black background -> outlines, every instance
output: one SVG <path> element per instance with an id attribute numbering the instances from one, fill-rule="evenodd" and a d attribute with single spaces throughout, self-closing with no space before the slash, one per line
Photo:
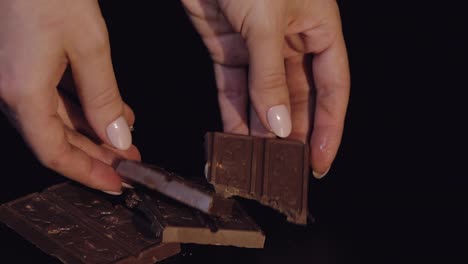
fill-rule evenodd
<path id="1" fill-rule="evenodd" d="M 266 250 L 256 250 L 188 245 L 180 256 L 170 259 L 166 263 L 190 263 L 201 260 L 207 263 L 374 263 L 467 263 L 468 233 L 466 133 L 463 128 L 466 122 L 467 57 L 466 50 L 467 19 L 462 7 L 440 2 L 432 4 L 425 1 L 420 4 L 403 1 L 340 1 L 344 29 L 351 65 L 352 89 L 343 142 L 329 176 L 320 181 L 312 180 L 310 188 L 310 209 L 317 221 L 306 228 L 286 224 L 280 216 L 267 209 L 250 204 L 251 210 L 267 234 Z M 145 162 L 159 164 L 184 175 L 199 175 L 203 168 L 203 136 L 206 131 L 221 129 L 212 67 L 207 52 L 187 18 L 179 1 L 139 2 L 138 1 L 102 1 L 102 10 L 108 24 L 116 76 L 123 96 L 136 112 L 134 142 L 141 151 Z M 64 180 L 40 165 L 15 131 L 2 116 L 0 120 L 3 149 L 0 153 L 2 163 L 0 202 L 6 202 Z M 0 263 L 58 263 L 2 225 L 0 229 L 1 253 L 8 261 Z"/>

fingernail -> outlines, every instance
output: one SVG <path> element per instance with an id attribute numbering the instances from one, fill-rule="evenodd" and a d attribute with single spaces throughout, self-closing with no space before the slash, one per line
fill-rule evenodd
<path id="1" fill-rule="evenodd" d="M 123 193 L 121 191 L 117 192 L 113 191 L 102 191 L 105 193 L 112 195 L 120 195 Z"/>
<path id="2" fill-rule="evenodd" d="M 132 138 L 129 127 L 125 118 L 121 116 L 114 121 L 110 124 L 108 125 L 107 130 L 107 135 L 110 141 L 115 148 L 119 149 L 124 150 L 128 149 L 131 145 L 132 141 Z"/>
<path id="3" fill-rule="evenodd" d="M 270 126 L 273 132 L 278 136 L 284 138 L 288 136 L 291 132 L 292 127 L 290 115 L 288 110 L 286 106 L 284 105 L 278 105 L 273 107 L 272 107 L 268 110 L 267 117 Z"/>
<path id="4" fill-rule="evenodd" d="M 131 132 L 133 132 L 135 130 L 133 125 L 129 126 L 130 133 Z"/>
<path id="5" fill-rule="evenodd" d="M 315 171 L 313 171 L 313 175 L 316 179 L 320 179 L 327 175 L 330 169 L 329 167 L 324 173 L 319 173 Z"/>
<path id="6" fill-rule="evenodd" d="M 131 185 L 127 183 L 123 182 L 121 183 L 124 188 L 133 189 L 135 188 Z"/>

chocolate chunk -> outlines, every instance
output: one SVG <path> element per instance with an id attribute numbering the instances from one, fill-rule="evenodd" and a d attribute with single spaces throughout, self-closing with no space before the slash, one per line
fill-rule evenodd
<path id="1" fill-rule="evenodd" d="M 161 237 L 156 237 L 150 230 L 148 222 L 121 205 L 113 205 L 109 200 L 110 196 L 81 187 L 66 183 L 54 186 L 41 193 L 36 193 L 0 206 L 0 220 L 45 252 L 56 257 L 65 263 L 153 263 L 176 254 L 180 251 L 180 245 L 175 243 L 169 244 L 161 243 Z"/>
<path id="2" fill-rule="evenodd" d="M 309 166 L 308 149 L 307 145 L 299 141 L 270 138 L 262 138 L 214 132 L 205 136 L 207 159 L 206 178 L 213 185 L 217 193 L 224 195 L 225 197 L 238 196 L 259 201 L 261 204 L 269 206 L 286 215 L 288 221 L 298 224 L 307 224 L 307 207 Z"/>
<path id="3" fill-rule="evenodd" d="M 145 164 L 136 161 L 122 160 L 116 165 L 116 170 L 119 175 L 127 179 L 141 184 L 149 188 L 157 191 L 184 204 L 200 210 L 208 214 L 219 215 L 227 215 L 231 214 L 233 203 L 230 199 L 222 199 L 216 195 L 209 184 L 187 179 L 158 167 Z"/>
<path id="4" fill-rule="evenodd" d="M 128 203 L 141 212 L 151 221 L 157 231 L 162 226 L 162 242 L 172 243 L 173 242 L 204 244 L 221 245 L 252 248 L 263 248 L 265 240 L 264 234 L 252 219 L 246 213 L 237 202 L 234 203 L 232 214 L 221 216 L 211 216 L 154 192 L 148 194 L 138 190 L 130 190 L 125 194 L 132 202 Z"/>

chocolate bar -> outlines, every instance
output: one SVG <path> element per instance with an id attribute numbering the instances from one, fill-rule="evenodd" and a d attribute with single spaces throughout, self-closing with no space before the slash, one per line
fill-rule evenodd
<path id="1" fill-rule="evenodd" d="M 233 201 L 216 195 L 209 184 L 187 179 L 158 167 L 131 160 L 121 160 L 116 167 L 117 173 L 124 178 L 134 182 L 139 183 L 153 190 L 155 190 L 169 197 L 189 206 L 200 210 L 208 214 L 219 215 L 228 215 L 232 213 Z"/>
<path id="2" fill-rule="evenodd" d="M 263 248 L 265 240 L 265 236 L 257 225 L 247 214 L 236 201 L 233 205 L 231 215 L 215 216 L 210 216 L 190 207 L 163 196 L 158 193 L 146 193 L 136 190 L 128 190 L 126 194 L 126 203 L 130 208 L 135 208 L 144 214 L 152 223 L 151 227 L 155 233 L 162 237 L 162 242 L 167 243 L 179 242 L 184 243 L 209 244 L 253 248 Z"/>
<path id="3" fill-rule="evenodd" d="M 205 145 L 207 157 L 205 172 L 206 178 L 214 187 L 216 192 L 226 197 L 238 196 L 259 201 L 261 204 L 269 206 L 286 215 L 288 221 L 298 224 L 307 224 L 308 206 L 307 207 L 308 194 L 309 160 L 307 145 L 299 141 L 271 138 L 263 138 L 214 132 L 210 132 L 205 135 Z"/>
<path id="4" fill-rule="evenodd" d="M 104 194 L 71 184 L 65 183 L 50 188 L 41 193 L 35 193 L 6 204 L 0 206 L 0 220 L 48 254 L 56 257 L 65 263 L 154 263 L 176 254 L 180 251 L 180 245 L 176 243 L 161 243 L 161 237 L 156 237 L 151 230 L 147 221 L 121 205 L 114 205 L 109 201 L 110 197 Z"/>

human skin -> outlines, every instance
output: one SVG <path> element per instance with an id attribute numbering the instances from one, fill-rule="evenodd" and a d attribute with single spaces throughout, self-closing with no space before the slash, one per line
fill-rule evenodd
<path id="1" fill-rule="evenodd" d="M 140 155 L 136 147 L 131 145 L 131 135 L 128 127 L 134 123 L 134 113 L 121 99 L 112 67 L 107 29 L 96 0 L 75 1 L 71 0 L 0 0 L 0 95 L 2 110 L 7 115 L 41 163 L 63 175 L 88 186 L 114 194 L 121 193 L 121 180 L 111 165 L 117 158 L 140 159 Z M 80 101 L 82 108 L 73 105 L 56 89 L 68 65 L 70 67 L 76 87 L 75 91 Z"/>
<path id="2" fill-rule="evenodd" d="M 218 90 L 218 95 L 225 132 L 241 134 L 287 137 L 310 143 L 311 166 L 315 177 L 321 178 L 328 172 L 335 157 L 341 141 L 350 88 L 350 80 L 347 54 L 342 32 L 339 11 L 336 1 L 330 0 L 182 0 L 187 12 L 209 51 L 213 61 Z M 247 109 L 249 99 L 253 108 Z"/>
<path id="3" fill-rule="evenodd" d="M 75 1 L 71 0 L 0 0 L 0 106 L 43 165 L 87 186 L 113 194 L 121 193 L 122 181 L 111 165 L 119 158 L 141 160 L 138 149 L 132 145 L 129 126 L 133 125 L 135 118 L 132 109 L 121 99 L 113 70 L 107 29 L 96 0 Z M 349 93 L 349 70 L 337 5 L 334 1 L 322 0 L 185 0 L 183 4 L 206 45 L 213 59 L 224 130 L 231 133 L 287 137 L 310 142 L 312 169 L 316 177 L 323 177 L 330 167 L 340 144 Z M 69 67 L 74 83 L 72 90 L 80 101 L 80 106 L 75 105 L 57 88 Z M 253 109 L 247 109 L 249 99 Z"/>

